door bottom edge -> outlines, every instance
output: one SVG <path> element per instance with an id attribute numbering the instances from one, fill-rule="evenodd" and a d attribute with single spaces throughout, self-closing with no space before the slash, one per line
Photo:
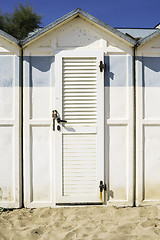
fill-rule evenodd
<path id="1" fill-rule="evenodd" d="M 56 203 L 56 206 L 79 206 L 77 205 L 81 206 L 85 206 L 96 205 L 102 205 L 105 203 L 101 202 L 103 203 L 97 202 L 93 202 L 91 203 L 87 202 L 89 203 L 81 202 L 77 203 L 79 202 L 75 203 Z"/>

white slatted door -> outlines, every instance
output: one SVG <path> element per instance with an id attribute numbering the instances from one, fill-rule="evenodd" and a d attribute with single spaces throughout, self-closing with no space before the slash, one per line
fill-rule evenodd
<path id="1" fill-rule="evenodd" d="M 55 130 L 56 144 L 55 148 L 56 160 L 56 203 L 82 203 L 101 202 L 100 195 L 99 184 L 101 180 L 104 181 L 104 74 L 100 72 L 99 65 L 100 61 L 103 61 L 103 53 L 96 51 L 69 51 L 65 50 L 56 54 L 56 77 L 55 81 L 56 93 L 56 109 L 61 119 L 67 120 L 67 123 L 60 123 L 61 131 Z"/>

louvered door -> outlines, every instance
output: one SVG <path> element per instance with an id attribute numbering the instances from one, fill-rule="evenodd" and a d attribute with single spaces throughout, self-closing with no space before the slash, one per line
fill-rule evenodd
<path id="1" fill-rule="evenodd" d="M 102 52 L 94 51 L 62 51 L 56 54 L 56 80 L 55 78 L 56 96 L 55 106 L 58 113 L 59 117 L 67 121 L 67 123 L 59 123 L 60 130 L 55 129 L 56 177 L 56 203 L 80 203 L 101 202 L 100 196 L 99 183 L 104 180 L 104 79 L 103 72 L 101 73 L 99 69 L 99 62 L 104 60 Z"/>

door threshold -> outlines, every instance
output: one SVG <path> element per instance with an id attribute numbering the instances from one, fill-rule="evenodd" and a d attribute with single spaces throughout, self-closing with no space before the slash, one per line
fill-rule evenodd
<path id="1" fill-rule="evenodd" d="M 88 206 L 99 205 L 103 205 L 103 203 L 56 203 L 56 206 Z"/>

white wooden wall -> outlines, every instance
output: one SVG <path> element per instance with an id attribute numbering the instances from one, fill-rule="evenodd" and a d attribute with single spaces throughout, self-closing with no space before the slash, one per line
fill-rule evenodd
<path id="1" fill-rule="evenodd" d="M 105 169 L 106 181 L 108 189 L 106 199 L 108 205 L 121 206 L 129 205 L 131 206 L 133 205 L 134 185 L 134 145 L 133 110 L 133 79 L 132 75 L 133 71 L 132 58 L 130 55 L 124 53 L 114 52 L 110 52 L 106 58 L 107 69 L 106 73 L 105 100 L 105 138 Z"/>
<path id="2" fill-rule="evenodd" d="M 54 197 L 53 193 L 54 189 L 53 183 L 54 175 L 54 168 L 53 164 L 54 158 L 54 146 L 52 126 L 52 115 L 54 96 L 54 88 L 53 67 L 54 57 L 45 53 L 37 53 L 30 55 L 25 49 L 24 54 L 28 55 L 24 59 L 24 205 L 27 207 L 33 207 L 52 206 L 54 202 Z"/>
<path id="3" fill-rule="evenodd" d="M 7 40 L 0 38 L 0 207 L 11 208 L 16 208 L 21 206 L 22 202 L 22 187 L 21 164 L 21 120 L 21 92 L 19 75 L 20 65 L 20 48 Z"/>
<path id="4" fill-rule="evenodd" d="M 137 205 L 154 204 L 160 204 L 160 110 L 159 106 L 160 98 L 160 52 L 159 37 L 151 41 L 147 44 L 141 47 L 137 51 L 137 61 L 136 65 L 137 73 L 137 94 L 136 117 L 137 115 L 136 124 L 137 135 L 136 142 L 136 148 L 137 152 L 136 159 L 136 177 L 136 186 L 137 192 L 136 194 L 137 198 L 136 203 Z"/>

